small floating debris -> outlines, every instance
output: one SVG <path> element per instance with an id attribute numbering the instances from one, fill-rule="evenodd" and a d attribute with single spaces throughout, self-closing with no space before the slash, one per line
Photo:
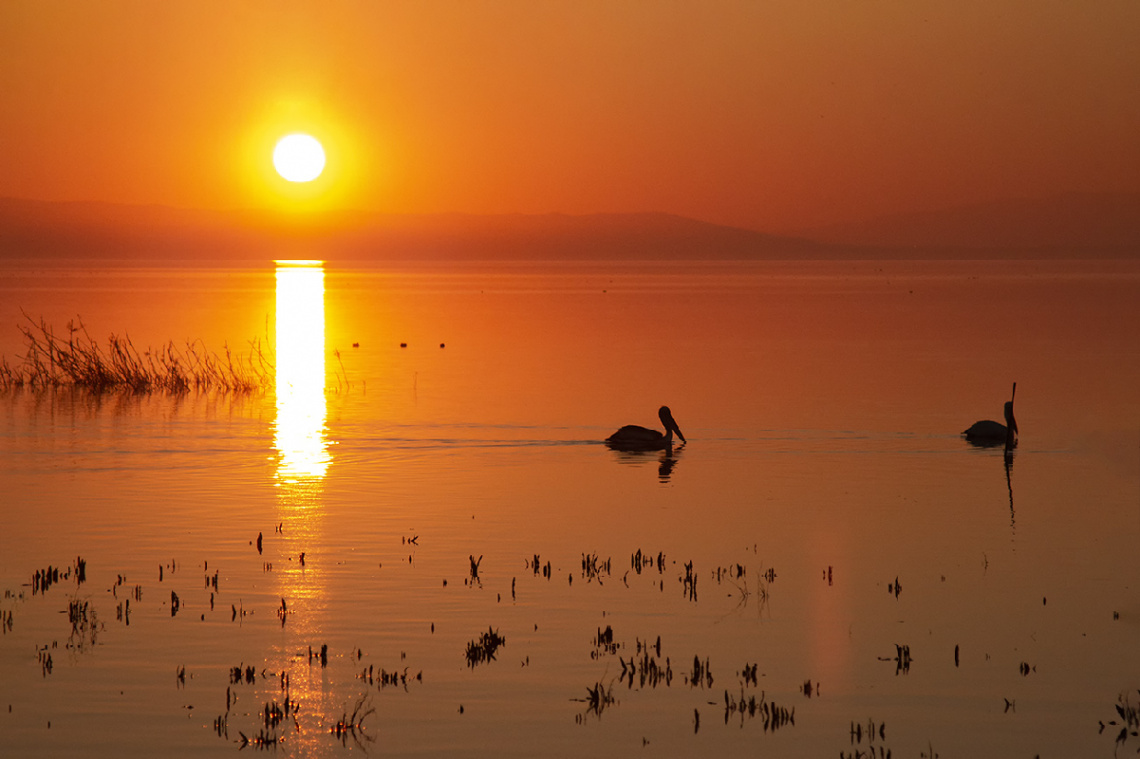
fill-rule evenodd
<path id="1" fill-rule="evenodd" d="M 42 647 L 44 648 L 38 649 L 37 654 L 38 662 L 41 664 L 42 676 L 46 678 L 47 675 L 51 674 L 53 667 L 53 660 L 50 651 L 48 651 L 47 646 Z"/>
<path id="2" fill-rule="evenodd" d="M 248 737 L 243 732 L 239 731 L 239 750 L 244 748 L 248 745 L 260 750 L 266 750 L 277 745 L 278 740 L 276 735 L 267 734 L 264 728 L 255 735 Z"/>
<path id="3" fill-rule="evenodd" d="M 696 588 L 697 582 L 697 576 L 693 569 L 693 563 L 690 561 L 685 563 L 684 567 L 685 571 L 685 575 L 682 580 L 685 596 L 691 601 L 695 602 L 697 599 L 697 592 Z"/>
<path id="4" fill-rule="evenodd" d="M 664 665 L 658 663 L 661 656 L 661 643 L 659 635 L 655 646 L 650 646 L 648 642 L 636 641 L 638 658 L 632 656 L 628 662 L 619 656 L 619 663 L 623 666 L 617 682 L 626 682 L 629 689 L 633 689 L 636 677 L 636 683 L 641 690 L 647 687 L 655 689 L 660 685 L 669 687 L 673 679 L 673 674 L 669 657 L 665 657 Z M 651 649 L 656 655 L 650 653 Z"/>
<path id="5" fill-rule="evenodd" d="M 533 560 L 527 560 L 526 564 L 528 568 L 532 568 L 535 576 L 541 575 L 548 580 L 552 578 L 552 566 L 550 561 L 546 561 L 545 565 L 540 564 L 540 554 L 533 554 Z"/>
<path id="6" fill-rule="evenodd" d="M 879 661 L 892 661 L 896 663 L 896 675 L 901 674 L 908 674 L 910 665 L 912 661 L 908 644 L 896 644 L 896 657 L 878 657 Z"/>
<path id="7" fill-rule="evenodd" d="M 658 552 L 655 558 L 649 553 L 645 553 L 639 548 L 635 553 L 631 555 L 631 568 L 639 575 L 642 573 L 643 569 L 648 570 L 656 567 L 659 574 L 663 574 L 665 563 L 665 554 L 662 552 Z"/>
<path id="8" fill-rule="evenodd" d="M 255 667 L 240 664 L 230 669 L 229 674 L 230 684 L 235 685 L 244 683 L 248 684 L 252 684 L 256 682 L 257 674 Z M 229 703 L 229 691 L 227 688 L 227 707 Z"/>
<path id="9" fill-rule="evenodd" d="M 314 659 L 319 658 L 322 667 L 326 667 L 328 662 L 328 648 L 327 644 L 322 644 L 319 653 L 315 653 L 310 645 L 308 651 L 308 658 L 310 665 Z"/>
<path id="10" fill-rule="evenodd" d="M 587 554 L 583 552 L 582 557 L 582 576 L 588 582 L 597 581 L 600 586 L 602 583 L 602 578 L 609 575 L 611 570 L 611 559 L 607 558 L 603 562 L 596 553 Z"/>
<path id="11" fill-rule="evenodd" d="M 698 656 L 694 656 L 692 671 L 688 678 L 689 684 L 693 687 L 702 687 L 711 688 L 713 684 L 713 677 L 708 657 L 702 663 Z"/>
<path id="12" fill-rule="evenodd" d="M 788 708 L 767 700 L 763 692 L 758 699 L 755 695 L 745 695 L 743 690 L 738 697 L 726 690 L 724 694 L 725 711 L 724 720 L 726 725 L 733 715 L 739 715 L 742 725 L 745 719 L 760 719 L 764 732 L 772 732 L 787 726 L 794 726 L 795 711 L 794 707 Z"/>
<path id="13" fill-rule="evenodd" d="M 615 655 L 622 644 L 614 642 L 614 637 L 612 626 L 607 625 L 604 631 L 600 627 L 593 641 L 594 651 L 591 652 L 591 658 L 596 660 L 605 655 Z"/>
<path id="14" fill-rule="evenodd" d="M 850 746 L 858 747 L 853 751 L 845 753 L 840 752 L 841 759 L 861 759 L 865 757 L 891 757 L 891 750 L 885 746 L 885 722 L 877 725 L 873 719 L 869 719 L 865 726 L 861 723 L 852 722 L 850 729 Z M 866 737 L 867 749 L 862 749 Z M 876 739 L 879 744 L 876 750 Z"/>

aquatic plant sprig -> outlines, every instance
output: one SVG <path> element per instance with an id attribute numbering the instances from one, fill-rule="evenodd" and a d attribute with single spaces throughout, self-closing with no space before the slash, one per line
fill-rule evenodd
<path id="1" fill-rule="evenodd" d="M 223 357 L 207 350 L 201 340 L 188 341 L 183 349 L 170 341 L 156 349 L 138 350 L 128 336 L 109 335 L 105 348 L 92 338 L 79 318 L 67 322 L 66 335 L 60 335 L 42 317 L 38 322 L 24 312 L 28 323 L 18 327 L 24 338 L 26 349 L 23 363 L 10 365 L 6 357 L 0 357 L 0 389 L 65 387 L 82 388 L 96 393 L 119 390 L 179 393 L 198 391 L 250 392 L 266 388 L 273 382 L 273 366 L 262 350 L 260 339 L 251 341 L 248 354 L 234 354 L 226 344 Z"/>

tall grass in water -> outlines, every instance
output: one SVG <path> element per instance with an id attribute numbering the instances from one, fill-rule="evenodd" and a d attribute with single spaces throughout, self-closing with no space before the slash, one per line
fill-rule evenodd
<path id="1" fill-rule="evenodd" d="M 104 348 L 91 338 L 80 320 L 69 321 L 64 335 L 58 334 L 42 319 L 37 323 L 25 314 L 29 324 L 19 326 L 26 345 L 26 352 L 22 364 L 10 365 L 6 357 L 0 357 L 0 389 L 58 387 L 75 387 L 97 392 L 120 390 L 140 392 L 178 392 L 216 390 L 247 392 L 263 389 L 272 383 L 273 367 L 262 352 L 260 341 L 251 341 L 248 354 L 235 355 L 226 345 L 222 356 L 206 350 L 201 341 L 188 341 L 183 349 L 170 342 L 155 350 L 148 348 L 140 352 L 128 337 L 110 336 Z"/>

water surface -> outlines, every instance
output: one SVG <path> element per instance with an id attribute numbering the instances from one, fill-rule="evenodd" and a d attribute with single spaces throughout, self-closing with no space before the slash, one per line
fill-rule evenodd
<path id="1" fill-rule="evenodd" d="M 356 269 L 314 265 L 47 266 L 12 262 L 0 272 L 0 355 L 21 357 L 21 310 L 60 327 L 78 316 L 93 338 L 127 334 L 137 346 L 190 341 L 214 351 L 262 349 L 274 367 L 266 393 L 139 394 L 27 389 L 0 393 L 0 613 L 0 742 L 16 756 L 223 755 L 261 737 L 288 755 L 631 756 L 749 755 L 816 756 L 888 748 L 894 756 L 1107 756 L 1140 748 L 1135 736 L 1117 746 L 1119 697 L 1140 704 L 1140 612 L 1135 559 L 1140 517 L 1140 267 L 1128 262 L 1048 262 L 482 265 Z M 624 423 L 654 425 L 660 404 L 669 404 L 690 443 L 667 454 L 614 453 L 600 442 Z M 1021 441 L 1013 455 L 967 445 L 958 433 L 978 418 L 999 418 L 1015 380 Z M 473 653 L 488 631 L 505 640 L 488 661 Z M 51 565 L 62 577 L 45 590 L 32 578 Z"/>

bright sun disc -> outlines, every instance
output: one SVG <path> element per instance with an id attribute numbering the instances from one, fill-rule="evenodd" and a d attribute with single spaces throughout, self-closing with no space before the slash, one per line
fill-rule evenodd
<path id="1" fill-rule="evenodd" d="M 274 150 L 273 157 L 274 167 L 283 178 L 291 182 L 308 182 L 317 178 L 322 172 L 325 165 L 325 154 L 320 142 L 310 135 L 298 133 L 288 135 L 279 140 Z"/>

